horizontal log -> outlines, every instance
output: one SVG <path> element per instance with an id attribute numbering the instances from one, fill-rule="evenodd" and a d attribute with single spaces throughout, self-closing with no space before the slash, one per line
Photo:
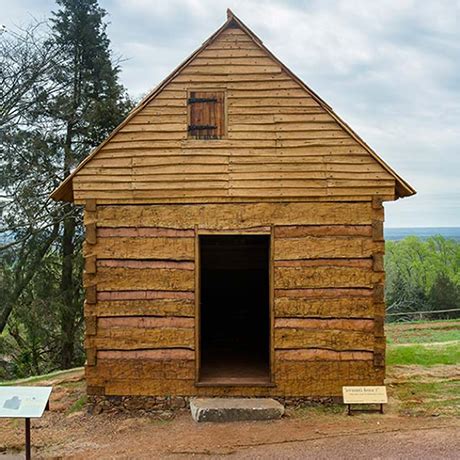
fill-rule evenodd
<path id="1" fill-rule="evenodd" d="M 194 262 L 184 261 L 153 260 L 142 260 L 120 259 L 100 259 L 96 262 L 98 267 L 114 267 L 133 268 L 137 269 L 150 268 L 166 268 L 186 270 L 194 270 Z"/>
<path id="2" fill-rule="evenodd" d="M 156 350 L 120 350 L 98 351 L 97 355 L 100 365 L 102 360 L 134 360 L 171 361 L 191 361 L 195 360 L 195 351 L 184 349 L 158 349 Z"/>
<path id="3" fill-rule="evenodd" d="M 274 303 L 274 311 L 275 317 L 310 317 L 333 318 L 372 318 L 374 314 L 374 310 L 372 297 L 349 297 L 327 298 L 299 298 L 279 297 L 275 296 Z"/>
<path id="4" fill-rule="evenodd" d="M 342 225 L 323 225 L 317 226 L 313 225 L 307 226 L 297 226 L 294 225 L 290 226 L 276 226 L 274 230 L 275 238 L 297 238 L 317 236 L 351 236 L 372 237 L 372 226 L 368 225 L 350 225 L 346 226 Z"/>
<path id="5" fill-rule="evenodd" d="M 370 319 L 326 319 L 296 318 L 276 318 L 274 324 L 275 328 L 311 329 L 316 330 L 321 330 L 325 329 L 330 330 L 359 331 L 374 332 L 374 321 Z"/>
<path id="6" fill-rule="evenodd" d="M 93 314 L 99 317 L 110 316 L 149 316 L 147 315 L 164 316 L 194 317 L 195 305 L 193 298 L 193 293 L 191 293 L 191 298 L 185 298 L 141 300 L 119 300 L 99 301 L 95 304 L 85 305 L 85 311 L 88 314 Z M 114 291 L 110 294 L 116 294 Z M 136 291 L 130 291 L 131 293 Z"/>
<path id="7" fill-rule="evenodd" d="M 373 268 L 373 263 L 372 258 L 356 258 L 350 259 L 342 258 L 326 258 L 328 259 L 320 258 L 315 259 L 304 259 L 298 260 L 294 259 L 286 260 L 274 260 L 274 267 L 320 267 L 325 266 L 332 267 L 330 266 L 339 267 L 357 267 L 371 269 Z"/>
<path id="8" fill-rule="evenodd" d="M 275 234 L 274 249 L 274 258 L 277 260 L 302 259 L 309 258 L 358 258 L 371 257 L 378 250 L 382 250 L 382 246 L 375 242 L 369 237 L 328 236 L 323 236 L 319 237 L 313 236 L 308 236 L 296 238 L 276 238 Z"/>
<path id="9" fill-rule="evenodd" d="M 98 327 L 103 333 L 105 328 L 106 329 L 121 327 L 121 328 L 128 327 L 135 327 L 145 329 L 160 328 L 165 327 L 190 328 L 194 327 L 194 318 L 168 317 L 138 317 L 128 316 L 122 317 L 118 316 L 116 317 L 108 317 L 98 318 Z"/>
<path id="10" fill-rule="evenodd" d="M 167 382 L 169 379 L 180 380 L 190 380 L 194 379 L 195 369 L 194 359 L 189 356 L 195 352 L 188 350 L 168 350 L 122 351 L 118 350 L 116 351 L 98 351 L 97 356 L 97 366 L 87 369 L 86 378 L 91 381 L 93 385 L 103 384 L 123 378 L 127 383 L 131 381 L 154 380 L 158 380 L 162 379 Z M 168 356 L 171 352 L 176 357 L 187 354 L 185 358 L 166 359 L 160 357 L 166 353 Z M 161 358 L 145 358 L 146 354 L 151 357 L 153 353 Z M 127 354 L 134 354 L 135 358 L 127 358 Z M 107 358 L 107 354 L 112 358 Z M 114 354 L 117 358 L 113 358 Z"/>
<path id="11" fill-rule="evenodd" d="M 173 238 L 171 237 L 159 237 L 141 238 L 135 237 L 109 237 L 99 238 L 97 244 L 93 246 L 91 252 L 97 255 L 98 259 L 110 259 L 114 258 L 121 259 L 158 259 L 181 260 L 193 260 L 194 256 L 194 238 L 184 237 Z"/>
<path id="12" fill-rule="evenodd" d="M 298 298 L 309 299 L 324 300 L 340 298 L 372 297 L 374 294 L 374 290 L 367 288 L 352 288 L 348 289 L 344 288 L 308 288 L 304 289 L 281 289 L 275 290 L 275 297 Z"/>
<path id="13" fill-rule="evenodd" d="M 98 237 L 124 237 L 147 238 L 158 237 L 181 238 L 194 237 L 194 230 L 175 229 L 163 228 L 140 227 L 138 228 L 123 227 L 119 228 L 99 228 L 97 230 Z"/>
<path id="14" fill-rule="evenodd" d="M 318 330 L 299 328 L 276 328 L 274 331 L 274 345 L 275 349 L 286 349 L 301 348 L 305 349 L 312 348 L 324 348 L 337 351 L 374 351 L 374 336 L 372 332 L 329 330 Z"/>
<path id="15" fill-rule="evenodd" d="M 145 349 L 168 348 L 183 348 L 194 349 L 194 329 L 190 328 L 157 328 L 145 329 L 134 327 L 114 327 L 112 328 L 100 329 L 97 336 L 86 337 L 85 344 L 88 347 L 94 347 L 98 350 L 122 350 Z"/>
<path id="16" fill-rule="evenodd" d="M 382 280 L 382 274 L 374 272 L 366 268 L 350 267 L 323 266 L 325 267 L 274 267 L 274 285 L 276 289 L 315 288 L 328 288 L 332 287 L 341 288 L 354 288 L 371 287 L 376 283 Z"/>
<path id="17" fill-rule="evenodd" d="M 211 195 L 207 196 L 195 196 L 185 195 L 164 197 L 146 196 L 135 196 L 135 193 L 125 197 L 121 195 L 116 198 L 113 194 L 109 195 L 100 194 L 103 192 L 97 192 L 98 198 L 98 202 L 101 206 L 106 205 L 111 206 L 118 205 L 184 205 L 221 204 L 234 204 L 236 199 L 220 195 L 215 196 Z M 347 202 L 371 202 L 373 194 L 365 195 L 332 196 L 334 195 L 312 197 L 302 196 L 279 196 L 275 197 L 265 196 L 238 196 L 238 202 L 247 204 L 272 202 L 283 203 L 310 202 L 314 199 L 315 201 L 320 202 L 340 203 Z M 86 192 L 76 197 L 74 194 L 74 202 L 77 206 L 83 204 L 86 196 L 94 192 Z M 380 195 L 384 201 L 389 201 L 394 200 L 394 194 Z"/>
<path id="18" fill-rule="evenodd" d="M 336 381 L 340 390 L 340 395 L 342 395 L 342 386 L 349 385 L 366 385 L 365 382 L 375 382 L 367 385 L 377 385 L 379 380 L 383 385 L 383 373 L 377 372 L 373 369 L 373 363 L 368 360 L 344 361 L 337 362 L 327 361 L 306 362 L 294 360 L 276 360 L 274 371 L 278 382 L 294 387 L 294 381 L 304 382 L 304 389 L 316 383 L 320 390 L 321 385 L 329 385 L 329 382 Z"/>
<path id="19" fill-rule="evenodd" d="M 373 352 L 367 351 L 338 351 L 319 349 L 309 349 L 307 350 L 299 349 L 293 350 L 277 350 L 275 353 L 275 359 L 282 361 L 373 361 Z"/>
<path id="20" fill-rule="evenodd" d="M 97 282 L 98 288 L 102 291 L 144 290 L 170 290 L 185 291 L 194 289 L 195 283 L 194 272 L 189 270 L 185 270 L 174 268 L 145 268 L 139 269 L 115 267 L 98 267 Z"/>
<path id="21" fill-rule="evenodd" d="M 216 229 L 254 227 L 275 224 L 279 225 L 294 224 L 324 224 L 328 225 L 335 224 L 370 224 L 372 219 L 372 212 L 370 203 L 322 203 L 270 203 L 248 204 L 209 204 L 205 206 L 196 205 L 140 206 L 98 206 L 97 217 L 99 226 L 108 227 L 115 227 L 126 226 L 133 227 L 148 226 L 172 228 L 191 229 L 198 222 L 199 228 Z"/>
<path id="22" fill-rule="evenodd" d="M 148 379 L 136 381 L 128 381 L 125 379 L 110 379 L 105 386 L 105 395 L 115 395 L 154 396 L 161 396 L 178 395 L 189 396 L 195 394 L 196 392 L 194 384 L 194 380 L 162 379 Z"/>
<path id="23" fill-rule="evenodd" d="M 135 301 L 140 300 L 146 300 L 167 299 L 174 300 L 179 299 L 194 300 L 194 293 L 186 291 L 169 291 L 147 290 L 127 290 L 125 291 L 101 291 L 97 292 L 97 301 L 122 301 L 131 300 Z"/>

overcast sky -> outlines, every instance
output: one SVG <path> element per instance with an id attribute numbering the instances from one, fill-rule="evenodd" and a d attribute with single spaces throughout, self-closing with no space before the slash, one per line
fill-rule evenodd
<path id="1" fill-rule="evenodd" d="M 166 76 L 225 21 L 228 6 L 263 40 L 266 46 L 328 103 L 388 163 L 418 191 L 416 196 L 386 204 L 386 225 L 390 227 L 439 226 L 460 226 L 460 0 L 154 0 L 100 0 L 100 4 L 107 10 L 110 23 L 108 31 L 114 53 L 123 57 L 121 80 L 133 97 L 140 97 Z M 27 24 L 32 18 L 43 19 L 56 7 L 52 0 L 0 0 L 2 15 L 0 22 L 8 27 Z"/>

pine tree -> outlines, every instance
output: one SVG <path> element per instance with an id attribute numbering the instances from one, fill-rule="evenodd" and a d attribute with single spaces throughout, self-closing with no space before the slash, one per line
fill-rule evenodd
<path id="1" fill-rule="evenodd" d="M 57 135 L 57 143 L 62 156 L 62 179 L 68 176 L 73 168 L 87 155 L 89 150 L 102 141 L 124 117 L 129 106 L 122 87 L 118 81 L 119 68 L 112 62 L 109 40 L 106 33 L 106 25 L 103 21 L 106 13 L 98 4 L 97 0 L 56 0 L 59 7 L 58 11 L 53 13 L 53 40 L 60 50 L 65 63 L 53 77 L 63 89 L 47 103 L 48 114 L 60 123 Z M 61 238 L 62 254 L 61 293 L 62 297 L 61 310 L 61 367 L 66 368 L 72 365 L 76 330 L 82 319 L 80 284 L 81 274 L 75 268 L 75 257 L 79 248 L 81 232 L 78 232 L 79 213 L 70 203 L 62 206 L 63 230 Z"/>

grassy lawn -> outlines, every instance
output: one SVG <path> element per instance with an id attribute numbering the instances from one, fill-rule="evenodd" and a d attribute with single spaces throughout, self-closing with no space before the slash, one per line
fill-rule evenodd
<path id="1" fill-rule="evenodd" d="M 409 343 L 426 343 L 435 342 L 460 341 L 460 321 L 451 320 L 451 321 L 418 322 L 406 323 L 392 323 L 386 325 L 387 342 L 390 344 Z"/>
<path id="2" fill-rule="evenodd" d="M 460 341 L 456 343 L 429 345 L 420 344 L 406 345 L 389 345 L 387 351 L 386 360 L 387 358 L 387 365 L 410 365 L 431 366 L 440 364 L 451 365 L 460 364 Z"/>
<path id="3" fill-rule="evenodd" d="M 431 366 L 439 364 L 448 365 L 460 364 L 460 321 L 438 321 L 440 322 L 410 323 L 396 323 L 386 325 L 387 345 L 387 365 L 412 365 Z"/>
<path id="4" fill-rule="evenodd" d="M 397 402 L 399 411 L 402 415 L 418 416 L 460 416 L 460 321 L 440 321 L 436 322 L 393 324 L 385 325 L 388 342 L 386 359 L 388 368 L 387 374 L 399 376 L 390 384 L 390 392 Z M 435 372 L 442 369 L 439 375 Z M 399 378 L 405 374 L 407 378 Z M 391 366 L 397 366 L 394 371 Z M 414 371 L 412 375 L 409 370 Z"/>

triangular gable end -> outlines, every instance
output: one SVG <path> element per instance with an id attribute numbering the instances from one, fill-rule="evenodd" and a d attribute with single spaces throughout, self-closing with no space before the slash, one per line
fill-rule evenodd
<path id="1" fill-rule="evenodd" d="M 406 182 L 377 155 L 348 125 L 335 114 L 330 106 L 326 103 L 283 64 L 265 47 L 260 39 L 238 18 L 229 10 L 227 12 L 227 21 L 198 49 L 185 61 L 179 66 L 134 108 L 126 119 L 117 127 L 105 141 L 101 144 L 86 158 L 81 162 L 71 175 L 56 188 L 51 195 L 52 199 L 67 201 L 73 201 L 73 180 L 76 175 L 83 172 L 84 168 L 121 130 L 129 124 L 131 120 L 142 112 L 167 86 L 171 82 L 205 50 L 210 45 L 217 40 L 222 33 L 227 30 L 236 28 L 241 30 L 250 37 L 253 43 L 259 48 L 307 93 L 336 123 L 368 153 L 395 181 L 395 186 L 396 198 L 408 196 L 415 194 L 415 190 Z"/>

